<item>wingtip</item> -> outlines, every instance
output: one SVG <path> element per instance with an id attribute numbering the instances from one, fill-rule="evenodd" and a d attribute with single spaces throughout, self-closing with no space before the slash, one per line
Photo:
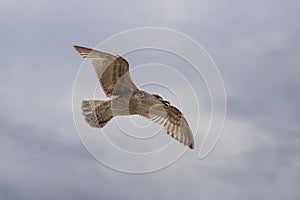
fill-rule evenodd
<path id="1" fill-rule="evenodd" d="M 194 140 L 189 146 L 190 149 L 194 149 Z"/>
<path id="2" fill-rule="evenodd" d="M 81 52 L 79 51 L 86 48 L 81 46 L 75 45 L 72 46 L 76 49 L 74 50 L 78 50 L 76 51 Z"/>
<path id="3" fill-rule="evenodd" d="M 80 49 L 83 47 L 77 45 L 73 45 L 74 48 L 76 48 L 74 49 L 80 53 Z"/>
<path id="4" fill-rule="evenodd" d="M 79 52 L 83 58 L 91 57 L 91 54 L 89 57 L 89 54 L 94 50 L 89 48 L 76 45 L 74 45 L 72 46 L 76 49 L 75 50 Z"/>

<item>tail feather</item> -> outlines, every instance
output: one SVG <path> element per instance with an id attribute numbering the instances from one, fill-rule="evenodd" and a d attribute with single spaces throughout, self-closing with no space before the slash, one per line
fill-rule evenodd
<path id="1" fill-rule="evenodd" d="M 91 127 L 100 128 L 104 127 L 113 117 L 111 107 L 111 100 L 106 101 L 96 100 L 83 100 L 81 106 L 82 114 L 84 115 L 85 119 L 85 120 Z"/>

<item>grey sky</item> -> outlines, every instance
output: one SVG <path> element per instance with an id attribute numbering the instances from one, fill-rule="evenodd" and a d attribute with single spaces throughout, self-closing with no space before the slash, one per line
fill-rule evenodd
<path id="1" fill-rule="evenodd" d="M 300 199 L 300 138 L 299 131 L 300 111 L 299 107 L 300 97 L 299 43 L 300 39 L 299 10 L 299 1 L 249 1 L 178 1 L 164 0 L 147 2 L 141 1 L 11 1 L 5 0 L 0 2 L 1 45 L 0 92 L 1 103 L 0 110 L 0 198 L 5 200 L 18 199 L 192 199 Z M 224 79 L 228 100 L 228 110 L 226 123 L 222 137 L 212 154 L 204 160 L 197 160 L 197 151 L 189 152 L 173 165 L 161 171 L 152 174 L 138 175 L 122 174 L 101 165 L 90 156 L 79 141 L 73 121 L 71 103 L 73 84 L 77 70 L 82 60 L 72 47 L 75 43 L 92 47 L 112 35 L 124 30 L 144 26 L 158 26 L 175 29 L 192 37 L 206 48 L 218 66 Z"/>

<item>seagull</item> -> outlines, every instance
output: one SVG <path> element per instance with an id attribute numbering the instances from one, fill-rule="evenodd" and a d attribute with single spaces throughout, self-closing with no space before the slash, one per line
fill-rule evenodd
<path id="1" fill-rule="evenodd" d="M 194 138 L 187 121 L 180 110 L 173 106 L 167 101 L 157 94 L 151 94 L 138 88 L 131 79 L 129 68 L 129 64 L 125 59 L 118 55 L 115 55 L 89 48 L 74 45 L 74 47 L 84 59 L 91 59 L 91 61 L 101 86 L 105 94 L 110 100 L 83 100 L 81 104 L 81 109 L 85 120 L 91 127 L 98 128 L 102 128 L 115 116 L 138 115 L 148 119 L 163 126 L 165 132 L 179 142 L 187 146 L 191 149 L 194 149 Z"/>

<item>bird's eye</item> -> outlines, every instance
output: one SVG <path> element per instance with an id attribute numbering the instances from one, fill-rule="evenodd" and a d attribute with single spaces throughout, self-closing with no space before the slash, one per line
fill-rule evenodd
<path id="1" fill-rule="evenodd" d="M 168 101 L 163 101 L 164 104 L 168 106 L 170 105 L 170 102 Z"/>
<path id="2" fill-rule="evenodd" d="M 154 96 L 158 99 L 162 99 L 162 97 L 156 94 L 152 95 Z"/>

